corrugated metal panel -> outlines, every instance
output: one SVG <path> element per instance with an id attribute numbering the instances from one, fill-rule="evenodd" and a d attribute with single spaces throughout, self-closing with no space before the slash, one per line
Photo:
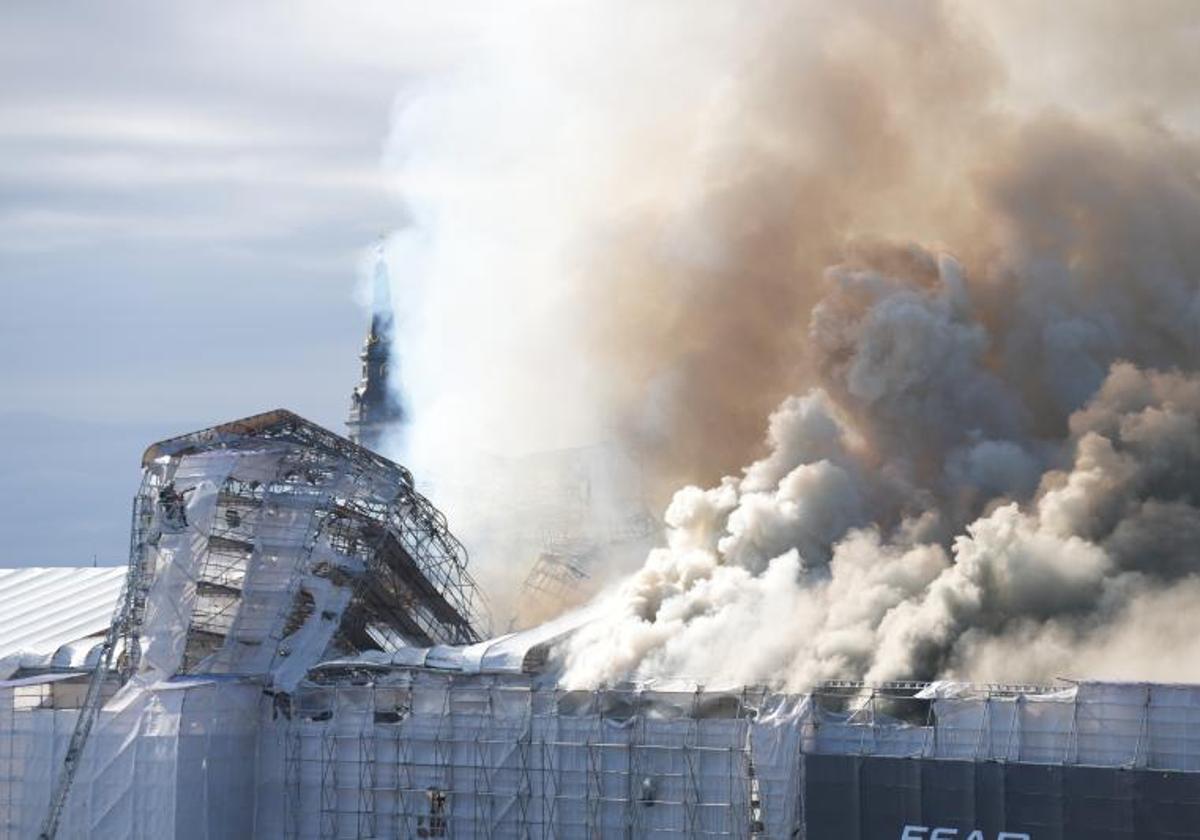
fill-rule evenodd
<path id="1" fill-rule="evenodd" d="M 0 657 L 20 651 L 50 654 L 63 645 L 105 631 L 111 621 L 126 575 L 126 567 L 36 567 L 15 569 L 0 569 Z"/>

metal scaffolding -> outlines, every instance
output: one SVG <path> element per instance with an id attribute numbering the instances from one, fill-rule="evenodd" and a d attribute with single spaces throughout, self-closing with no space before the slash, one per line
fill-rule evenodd
<path id="1" fill-rule="evenodd" d="M 279 730 L 286 822 L 283 836 L 298 840 L 370 837 L 553 838 L 620 836 L 758 837 L 764 833 L 762 802 L 767 788 L 777 809 L 788 801 L 788 786 L 795 784 L 799 753 L 789 754 L 763 779 L 756 774 L 752 729 L 769 693 L 758 688 L 735 692 L 651 692 L 633 688 L 572 691 L 536 687 L 526 680 L 411 673 L 390 685 L 305 685 Z"/>
<path id="2" fill-rule="evenodd" d="M 444 517 L 416 489 L 406 469 L 287 411 L 277 410 L 153 444 L 143 456 L 143 480 L 133 506 L 129 570 L 124 594 L 91 673 L 48 804 L 41 837 L 54 838 L 115 664 L 124 680 L 141 673 L 147 682 L 187 674 L 270 676 L 270 687 L 285 694 L 323 657 L 353 655 L 414 645 L 460 645 L 480 641 L 490 630 L 486 605 L 468 571 L 466 551 L 448 530 Z"/>
<path id="3" fill-rule="evenodd" d="M 588 551 L 561 551 L 546 550 L 541 553 L 526 577 L 522 587 L 521 598 L 534 603 L 569 604 L 576 599 L 590 577 L 588 569 L 592 563 L 592 553 Z"/>
<path id="4" fill-rule="evenodd" d="M 161 837 L 416 838 L 769 837 L 877 837 L 911 823 L 968 826 L 1069 826 L 1089 838 L 1114 825 L 1120 837 L 1185 837 L 1200 823 L 1200 690 L 1199 686 L 1080 682 L 1058 686 L 827 682 L 801 694 L 697 685 L 683 681 L 562 688 L 549 652 L 592 619 L 586 609 L 522 632 L 484 641 L 483 605 L 466 570 L 466 555 L 404 469 L 286 412 L 273 412 L 154 445 L 146 452 L 144 481 L 135 500 L 127 590 L 92 670 L 34 674 L 0 685 L 0 837 Z"/>
<path id="5" fill-rule="evenodd" d="M 128 648 L 136 660 L 146 598 L 155 580 L 154 549 L 187 499 L 181 499 L 180 471 L 188 460 L 204 455 L 246 456 L 222 477 L 195 581 L 196 591 L 182 672 L 189 673 L 220 649 L 231 633 L 243 644 L 282 644 L 308 621 L 316 607 L 315 591 L 301 580 L 305 574 L 353 590 L 335 639 L 336 651 L 345 654 L 406 644 L 464 644 L 479 640 L 490 628 L 485 601 L 467 570 L 467 552 L 449 531 L 444 516 L 418 491 L 408 470 L 287 411 L 278 410 L 153 444 L 143 456 L 144 479 L 135 504 L 133 558 L 135 599 Z M 217 468 L 204 465 L 200 477 L 215 477 Z"/>

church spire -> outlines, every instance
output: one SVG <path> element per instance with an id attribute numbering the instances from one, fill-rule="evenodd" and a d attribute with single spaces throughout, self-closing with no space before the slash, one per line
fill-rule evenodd
<path id="1" fill-rule="evenodd" d="M 394 334 L 394 318 L 390 297 L 390 282 L 381 246 L 377 254 L 372 286 L 372 317 L 369 330 L 360 355 L 362 362 L 362 373 L 360 381 L 353 391 L 350 413 L 347 423 L 350 439 L 370 449 L 378 448 L 386 432 L 404 421 L 404 413 L 399 401 L 389 389 L 390 359 Z"/>

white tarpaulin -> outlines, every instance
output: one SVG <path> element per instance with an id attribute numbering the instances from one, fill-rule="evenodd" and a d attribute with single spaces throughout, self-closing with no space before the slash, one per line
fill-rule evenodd
<path id="1" fill-rule="evenodd" d="M 252 824 L 260 687 L 240 683 L 189 680 L 146 687 L 132 684 L 110 701 L 98 716 L 59 828 L 59 838 L 101 838 L 155 840 L 172 837 L 201 838 L 249 837 Z M 30 680 L 18 685 L 0 683 L 0 830 L 0 836 L 13 840 L 36 837 L 46 814 L 49 798 L 78 714 L 78 709 L 57 708 L 54 689 L 67 681 Z"/>

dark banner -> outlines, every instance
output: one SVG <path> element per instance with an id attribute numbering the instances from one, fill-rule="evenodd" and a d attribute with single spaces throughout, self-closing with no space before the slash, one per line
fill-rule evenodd
<path id="1" fill-rule="evenodd" d="M 804 766 L 804 805 L 807 840 L 1132 840 L 1200 838 L 1200 773 L 983 762 L 823 755 L 807 755 Z"/>

